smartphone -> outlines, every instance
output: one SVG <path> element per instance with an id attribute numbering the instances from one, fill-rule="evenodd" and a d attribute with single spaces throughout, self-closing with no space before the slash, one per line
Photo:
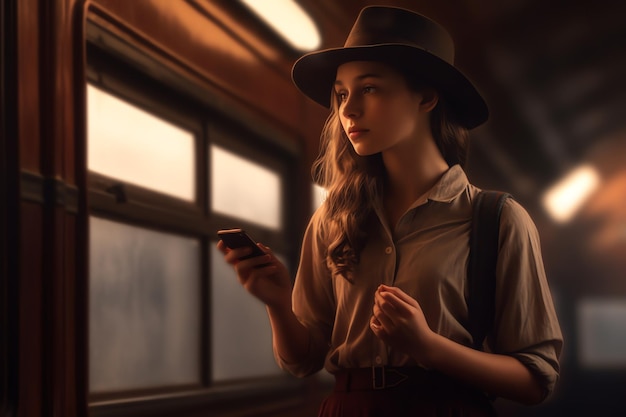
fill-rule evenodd
<path id="1" fill-rule="evenodd" d="M 217 235 L 223 241 L 225 245 L 231 249 L 234 249 L 244 247 L 249 247 L 252 249 L 252 253 L 241 258 L 242 259 L 247 259 L 258 256 L 265 255 L 265 253 L 259 248 L 254 240 L 242 229 L 238 228 L 228 229 L 218 230 Z"/>

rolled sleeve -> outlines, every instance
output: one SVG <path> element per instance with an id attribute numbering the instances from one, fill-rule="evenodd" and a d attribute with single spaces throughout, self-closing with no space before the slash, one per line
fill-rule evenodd
<path id="1" fill-rule="evenodd" d="M 320 239 L 318 214 L 316 213 L 312 218 L 307 228 L 303 239 L 299 265 L 294 285 L 292 296 L 293 311 L 297 318 L 309 330 L 309 348 L 308 353 L 302 361 L 295 363 L 285 362 L 274 348 L 275 357 L 279 366 L 283 369 L 298 377 L 308 376 L 322 369 L 330 347 L 330 343 L 335 317 L 335 303 L 331 275 L 326 265 L 325 256 L 326 250 Z"/>
<path id="2" fill-rule="evenodd" d="M 509 199 L 503 209 L 500 228 L 500 244 L 497 268 L 495 340 L 492 340 L 492 348 L 495 353 L 507 354 L 516 358 L 532 372 L 542 384 L 546 397 L 552 393 L 559 378 L 559 361 L 563 340 L 543 264 L 538 231 L 527 212 L 515 200 Z"/>

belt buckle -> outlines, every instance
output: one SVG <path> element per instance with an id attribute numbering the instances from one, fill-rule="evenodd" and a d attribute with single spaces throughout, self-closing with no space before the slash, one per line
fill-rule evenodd
<path id="1" fill-rule="evenodd" d="M 386 385 L 385 376 L 385 366 L 372 366 L 372 386 L 374 390 L 380 390 L 385 389 Z"/>

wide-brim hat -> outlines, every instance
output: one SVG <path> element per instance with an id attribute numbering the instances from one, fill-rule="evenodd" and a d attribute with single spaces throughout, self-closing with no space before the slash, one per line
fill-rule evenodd
<path id="1" fill-rule="evenodd" d="M 338 66 L 350 61 L 381 61 L 406 69 L 405 74 L 414 75 L 415 79 L 436 87 L 450 105 L 457 119 L 464 127 L 471 129 L 485 122 L 488 118 L 488 109 L 485 102 L 470 80 L 458 69 L 454 66 L 454 44 L 452 38 L 444 28 L 429 18 L 403 8 L 383 6 L 369 6 L 362 9 L 347 38 L 343 47 L 327 49 L 306 54 L 295 62 L 292 69 L 292 79 L 299 90 L 316 102 L 327 108 L 331 105 L 331 94 Z"/>

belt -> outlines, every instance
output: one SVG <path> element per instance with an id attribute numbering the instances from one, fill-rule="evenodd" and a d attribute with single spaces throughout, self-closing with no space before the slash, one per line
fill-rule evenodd
<path id="1" fill-rule="evenodd" d="M 335 391 L 348 391 L 381 390 L 396 387 L 402 384 L 410 384 L 411 386 L 428 384 L 434 375 L 431 372 L 419 367 L 413 366 L 399 367 L 375 366 L 366 368 L 353 368 L 340 370 L 335 373 Z"/>

